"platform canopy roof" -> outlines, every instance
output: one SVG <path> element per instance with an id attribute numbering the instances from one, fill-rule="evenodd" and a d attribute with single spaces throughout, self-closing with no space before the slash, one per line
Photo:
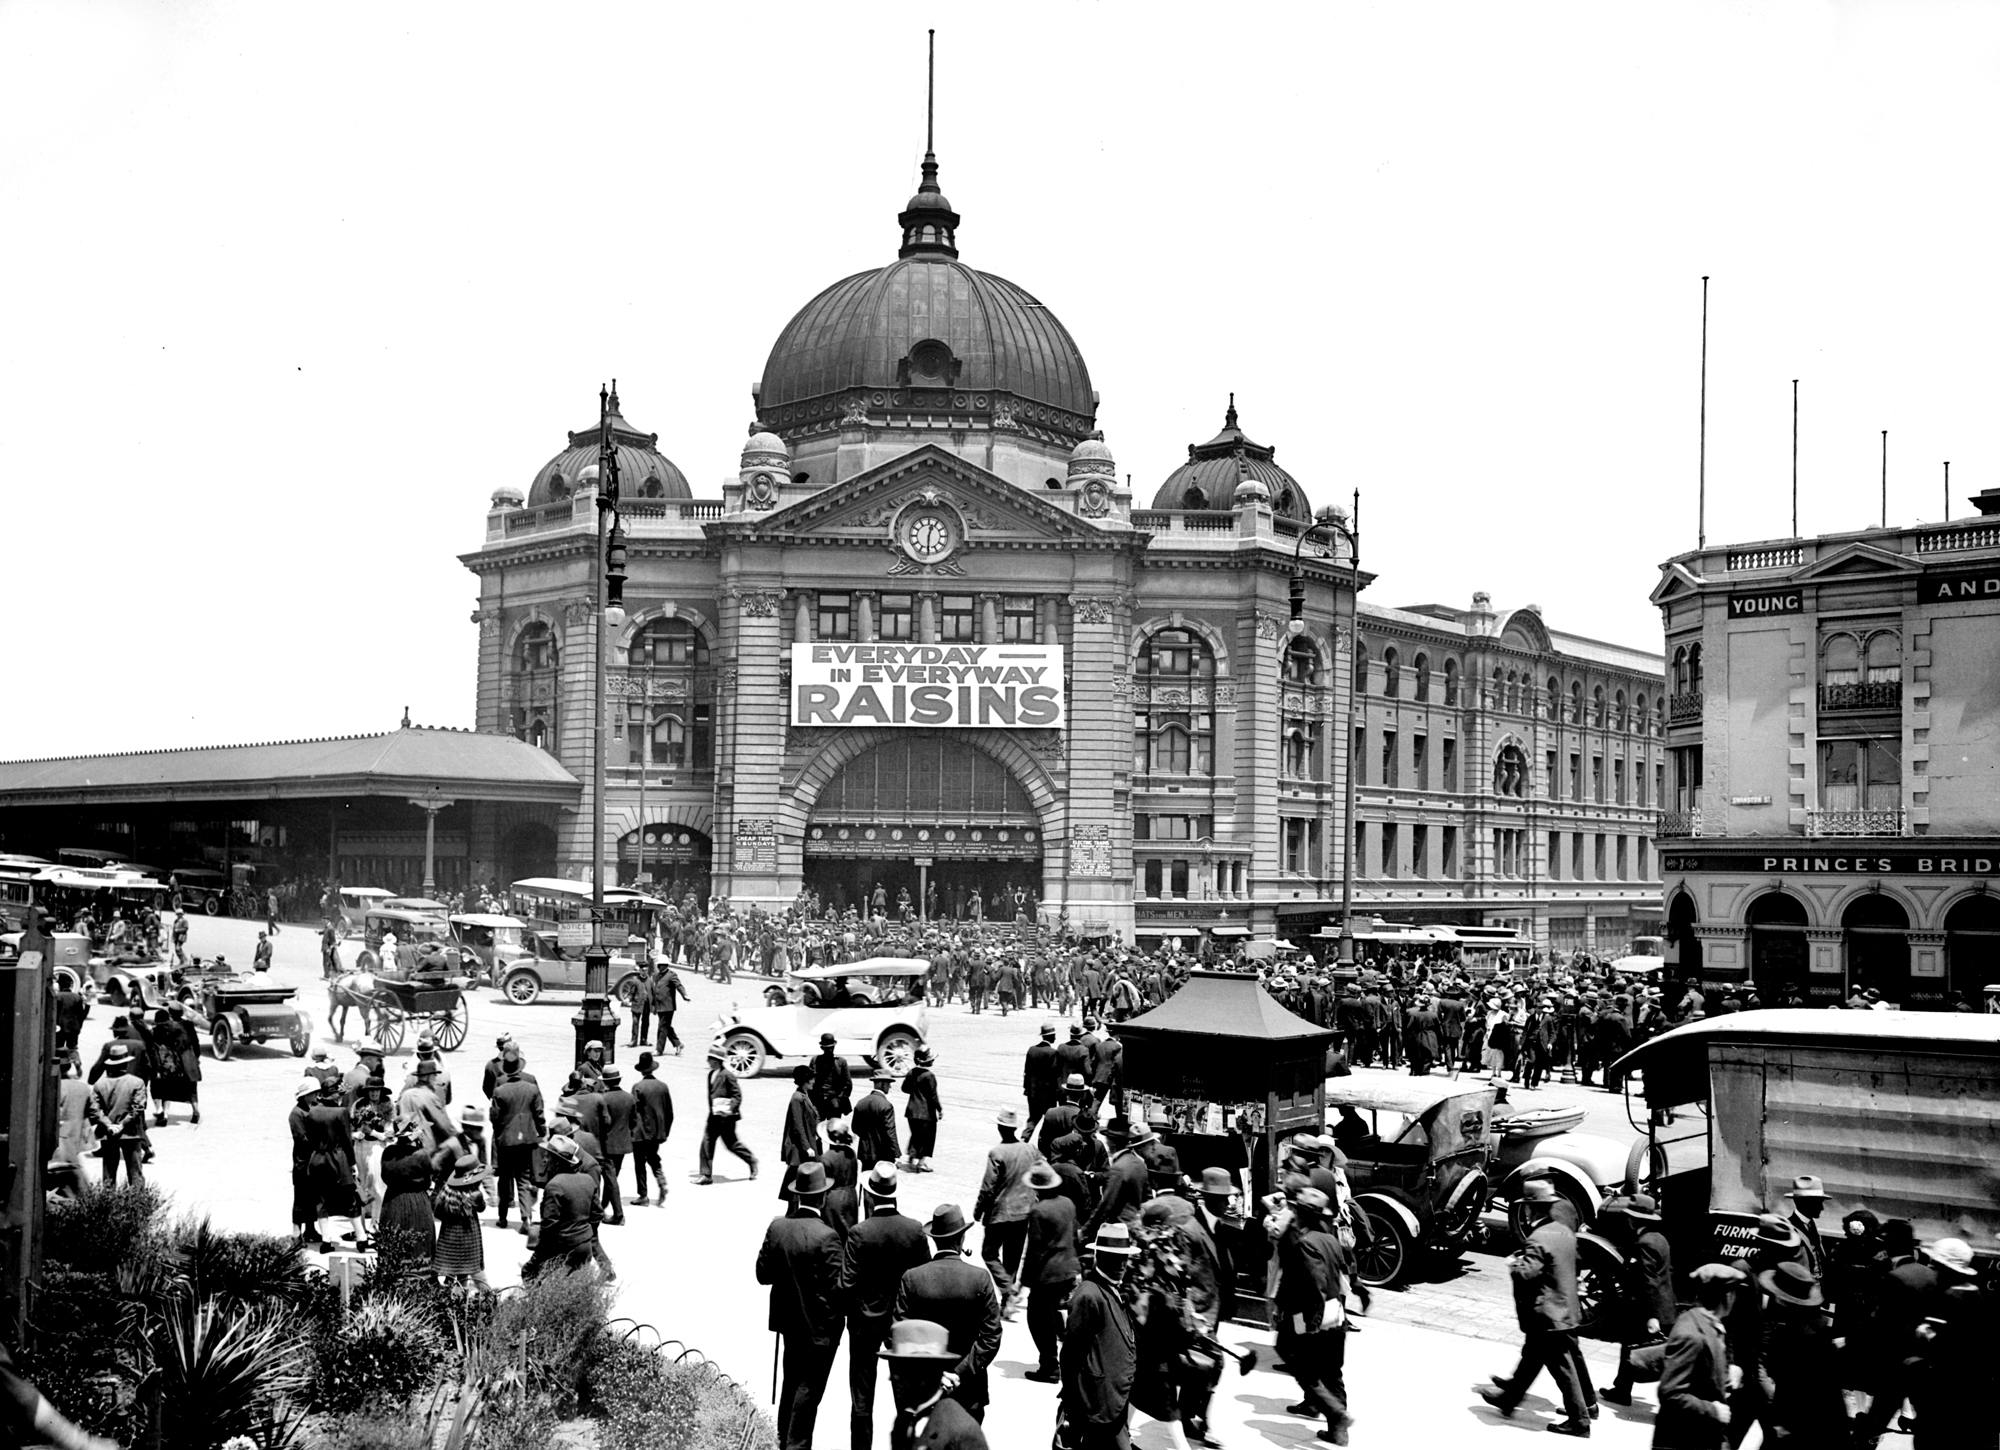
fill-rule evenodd
<path id="1" fill-rule="evenodd" d="M 552 756 L 537 747 L 510 737 L 411 725 L 377 735 L 0 762 L 0 806 L 227 801 L 372 796 L 414 798 L 432 790 L 455 801 L 481 800 L 576 805 L 581 795 L 580 782 Z"/>

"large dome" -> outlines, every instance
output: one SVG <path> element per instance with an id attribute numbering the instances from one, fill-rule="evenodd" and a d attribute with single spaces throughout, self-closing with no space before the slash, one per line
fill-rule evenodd
<path id="1" fill-rule="evenodd" d="M 958 262 L 954 235 L 959 219 L 937 187 L 935 157 L 926 154 L 923 184 L 900 217 L 905 239 L 898 259 L 886 267 L 844 278 L 815 297 L 787 324 L 770 353 L 756 396 L 759 415 L 789 440 L 837 428 L 845 418 L 948 413 L 973 416 L 1063 438 L 1071 445 L 1093 431 L 1096 406 L 1086 365 L 1074 339 L 1048 308 L 1016 284 Z"/>
<path id="2" fill-rule="evenodd" d="M 611 393 L 609 426 L 617 460 L 622 499 L 692 499 L 692 491 L 683 473 L 657 449 L 658 435 L 638 432 L 621 415 L 616 390 Z M 569 445 L 536 473 L 525 503 L 531 508 L 567 497 L 573 491 L 582 470 L 599 462 L 601 439 L 600 426 L 595 424 L 584 430 L 568 433 Z"/>
<path id="3" fill-rule="evenodd" d="M 1159 510 L 1232 509 L 1238 484 L 1246 476 L 1266 486 L 1275 514 L 1303 521 L 1312 517 L 1305 492 L 1294 478 L 1274 462 L 1275 447 L 1255 443 L 1240 429 L 1232 393 L 1221 433 L 1207 442 L 1188 446 L 1188 461 L 1172 472 L 1157 492 L 1152 507 Z"/>

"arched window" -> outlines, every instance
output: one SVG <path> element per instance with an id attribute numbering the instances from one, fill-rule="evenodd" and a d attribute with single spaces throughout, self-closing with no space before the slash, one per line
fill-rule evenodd
<path id="1" fill-rule="evenodd" d="M 1308 731 L 1295 721 L 1285 733 L 1285 775 L 1302 778 L 1312 775 L 1312 744 Z"/>
<path id="2" fill-rule="evenodd" d="M 1281 680 L 1285 683 L 1304 685 L 1318 684 L 1318 659 L 1317 652 L 1308 640 L 1295 638 L 1287 647 L 1281 663 Z"/>
<path id="3" fill-rule="evenodd" d="M 1546 716 L 1551 722 L 1559 721 L 1561 716 L 1561 692 L 1559 680 L 1553 674 L 1547 679 L 1546 692 Z"/>
<path id="4" fill-rule="evenodd" d="M 1900 655 L 1900 639 L 1894 632 L 1881 631 L 1869 636 L 1864 653 L 1865 682 L 1870 683 L 1895 683 L 1901 680 Z"/>
<path id="5" fill-rule="evenodd" d="M 1206 510 L 1209 506 L 1206 494 L 1199 486 L 1191 486 L 1184 491 L 1181 502 L 1184 510 Z"/>
<path id="6" fill-rule="evenodd" d="M 547 750 L 551 748 L 548 724 L 545 717 L 537 715 L 529 721 L 523 733 L 523 737 L 529 743 L 537 748 Z"/>
<path id="7" fill-rule="evenodd" d="M 1613 707 L 1613 728 L 1623 731 L 1629 728 L 1629 717 L 1627 711 L 1627 701 L 1623 689 L 1616 691 Z"/>
<path id="8" fill-rule="evenodd" d="M 687 620 L 673 617 L 650 620 L 633 636 L 627 657 L 633 667 L 709 664 L 709 649 L 704 635 Z"/>
<path id="9" fill-rule="evenodd" d="M 1459 667 L 1456 660 L 1447 658 L 1444 665 L 1444 705 L 1455 706 L 1459 704 Z"/>
<path id="10" fill-rule="evenodd" d="M 1570 724 L 1581 726 L 1584 722 L 1583 687 L 1581 681 L 1572 681 L 1570 693 Z"/>
<path id="11" fill-rule="evenodd" d="M 1859 684 L 1861 661 L 1858 641 L 1851 634 L 1841 633 L 1830 636 L 1822 646 L 1821 683 L 1830 686 Z"/>
<path id="12" fill-rule="evenodd" d="M 1143 644 L 1135 664 L 1134 719 L 1134 772 L 1139 774 L 1212 775 L 1214 715 L 1206 698 L 1196 700 L 1196 688 L 1214 679 L 1214 655 L 1199 634 L 1182 627 L 1156 630 Z"/>
<path id="13" fill-rule="evenodd" d="M 1400 660 L 1398 651 L 1392 647 L 1385 650 L 1383 655 L 1384 675 L 1383 696 L 1394 699 L 1399 696 L 1400 682 Z"/>
<path id="14" fill-rule="evenodd" d="M 1413 662 L 1414 686 L 1414 699 L 1419 702 L 1428 702 L 1430 698 L 1430 667 L 1427 653 L 1418 653 Z"/>
<path id="15" fill-rule="evenodd" d="M 1677 694 L 1687 693 L 1688 687 L 1688 651 L 1686 646 L 1676 648 L 1673 658 L 1671 679 L 1673 691 Z"/>
<path id="16" fill-rule="evenodd" d="M 1698 642 L 1689 648 L 1688 656 L 1689 678 L 1690 682 L 1688 687 L 1690 691 L 1700 691 L 1703 687 L 1703 675 L 1702 646 Z"/>
<path id="17" fill-rule="evenodd" d="M 1632 718 L 1632 729 L 1636 734 L 1647 734 L 1649 730 L 1648 709 L 1648 696 L 1641 692 L 1634 699 Z"/>
<path id="18" fill-rule="evenodd" d="M 1592 704 L 1592 717 L 1594 728 L 1603 729 L 1607 726 L 1607 711 L 1605 691 L 1601 685 L 1593 687 Z"/>
<path id="19" fill-rule="evenodd" d="M 683 721 L 679 715 L 667 714 L 655 720 L 651 733 L 652 755 L 654 761 L 672 768 L 683 764 L 685 755 L 686 734 Z"/>
<path id="20" fill-rule="evenodd" d="M 1505 707 L 1505 681 L 1504 672 L 1497 667 L 1492 674 L 1491 692 L 1488 698 L 1488 707 L 1497 711 Z"/>
<path id="21" fill-rule="evenodd" d="M 1506 694 L 1506 708 L 1511 712 L 1518 712 L 1520 705 L 1520 682 L 1518 673 L 1510 670 L 1507 675 Z"/>
<path id="22" fill-rule="evenodd" d="M 1356 694 L 1365 694 L 1367 690 L 1369 662 L 1368 650 L 1364 644 L 1356 648 L 1353 658 L 1353 687 Z"/>
<path id="23" fill-rule="evenodd" d="M 537 621 L 526 626 L 517 638 L 514 653 L 514 667 L 517 672 L 537 672 L 556 669 L 558 662 L 558 646 L 553 632 L 547 623 Z"/>

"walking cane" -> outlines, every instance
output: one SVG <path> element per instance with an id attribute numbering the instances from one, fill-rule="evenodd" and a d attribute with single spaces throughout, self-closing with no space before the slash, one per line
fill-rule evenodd
<path id="1" fill-rule="evenodd" d="M 774 1407 L 777 1406 L 779 1386 L 779 1366 L 781 1337 L 774 1332 L 773 1341 L 773 1359 L 771 1397 Z"/>

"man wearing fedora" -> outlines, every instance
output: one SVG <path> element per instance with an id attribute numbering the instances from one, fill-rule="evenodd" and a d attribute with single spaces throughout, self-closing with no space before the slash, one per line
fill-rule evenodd
<path id="1" fill-rule="evenodd" d="M 608 1064 L 601 1069 L 601 1090 L 596 1096 L 592 1119 L 586 1126 L 595 1134 L 602 1148 L 603 1184 L 603 1206 L 608 1215 L 604 1221 L 617 1227 L 626 1223 L 619 1182 L 625 1160 L 633 1150 L 635 1099 L 622 1085 L 622 1070 L 615 1064 Z"/>
<path id="2" fill-rule="evenodd" d="M 1347 1253 L 1329 1227 L 1330 1202 L 1323 1191 L 1308 1185 L 1291 1194 L 1291 1217 L 1277 1240 L 1275 1257 L 1279 1273 L 1272 1306 L 1278 1317 L 1277 1345 L 1302 1392 L 1301 1402 L 1287 1408 L 1289 1413 L 1325 1417 L 1326 1423 L 1316 1437 L 1330 1444 L 1346 1445 L 1351 1424 L 1344 1375 L 1346 1328 L 1345 1297 L 1352 1271 Z"/>
<path id="3" fill-rule="evenodd" d="M 1028 1173 L 1026 1183 L 1038 1196 L 1027 1217 L 1027 1238 L 1020 1278 L 1028 1290 L 1027 1323 L 1038 1353 L 1038 1366 L 1025 1377 L 1045 1383 L 1060 1382 L 1059 1354 L 1062 1329 L 1062 1313 L 1080 1271 L 1076 1237 L 1077 1217 L 1075 1204 L 1063 1194 L 1064 1180 L 1048 1163 L 1037 1163 Z"/>
<path id="4" fill-rule="evenodd" d="M 880 1161 L 896 1162 L 901 1156 L 893 1106 L 887 1095 L 896 1075 L 886 1066 L 879 1065 L 871 1071 L 871 1090 L 853 1107 L 851 1123 L 855 1136 L 858 1162 L 870 1165 Z"/>
<path id="5" fill-rule="evenodd" d="M 550 1171 L 542 1190 L 539 1225 L 534 1235 L 530 1260 L 521 1273 L 524 1279 L 536 1278 L 550 1262 L 558 1260 L 571 1272 L 591 1264 L 595 1239 L 597 1185 L 583 1168 L 581 1151 L 573 1139 L 556 1133 L 542 1146 Z"/>
<path id="6" fill-rule="evenodd" d="M 1731 1406 L 1728 1401 L 1733 1388 L 1741 1381 L 1741 1371 L 1731 1365 L 1722 1322 L 1738 1292 L 1748 1281 L 1743 1271 L 1725 1263 L 1702 1264 L 1692 1276 L 1695 1303 L 1677 1318 L 1668 1338 L 1658 1393 L 1659 1406 L 1652 1443 L 1654 1450 L 1724 1450 L 1730 1443 Z"/>
<path id="7" fill-rule="evenodd" d="M 944 1326 L 912 1318 L 893 1325 L 878 1355 L 889 1364 L 891 1384 L 897 1408 L 890 1439 L 891 1450 L 986 1450 L 988 1442 L 979 1423 L 955 1400 L 946 1395 L 946 1380 L 957 1357 L 951 1351 Z"/>
<path id="8" fill-rule="evenodd" d="M 1015 1316 L 1020 1291 L 1018 1276 L 1027 1233 L 1027 1218 L 1037 1197 L 1026 1181 L 1030 1170 L 1043 1159 L 1032 1145 L 1019 1141 L 1020 1111 L 1007 1107 L 998 1113 L 995 1124 L 1001 1141 L 990 1149 L 973 1215 L 982 1225 L 982 1256 L 1003 1296 L 1003 1314 L 1010 1319 Z"/>
<path id="9" fill-rule="evenodd" d="M 1055 1042 L 1057 1031 L 1055 1022 L 1044 1022 L 1041 1027 L 1039 1040 L 1026 1050 L 1023 1074 L 1023 1094 L 1027 1103 L 1027 1119 L 1030 1124 L 1036 1124 L 1057 1103 L 1061 1083 L 1060 1066 Z"/>
<path id="10" fill-rule="evenodd" d="M 751 1181 L 758 1176 L 758 1164 L 754 1153 L 737 1138 L 737 1125 L 741 1115 L 742 1091 L 739 1082 L 727 1066 L 722 1045 L 713 1042 L 708 1049 L 708 1116 L 698 1158 L 697 1184 L 707 1185 L 712 1182 L 714 1149 L 719 1142 L 747 1164 Z"/>
<path id="11" fill-rule="evenodd" d="M 1106 1225 L 1094 1236 L 1091 1266 L 1071 1292 L 1060 1358 L 1061 1394 L 1057 1442 L 1067 1450 L 1129 1450 L 1128 1423 L 1130 1399 L 1137 1372 L 1136 1331 L 1120 1290 L 1121 1281 L 1136 1252 L 1127 1224 L 1115 1222 Z"/>
<path id="12" fill-rule="evenodd" d="M 777 1404 L 778 1435 L 782 1450 L 811 1450 L 818 1407 L 825 1391 L 842 1327 L 840 1307 L 841 1237 L 821 1216 L 821 1203 L 828 1185 L 823 1165 L 808 1161 L 794 1174 L 792 1210 L 770 1222 L 756 1261 L 756 1282 L 771 1287 L 768 1327 L 780 1336 L 783 1348 L 783 1377 Z"/>
<path id="13" fill-rule="evenodd" d="M 1915 1408 L 1917 1412 L 1915 1443 L 1917 1450 L 1986 1448 L 2000 1443 L 2000 1401 L 1990 1390 L 1992 1355 L 2000 1325 L 1996 1325 L 1992 1296 L 1979 1284 L 1977 1263 L 1969 1244 L 1955 1237 L 1935 1241 L 1927 1251 L 1940 1276 L 1940 1293 L 1917 1332 Z"/>
<path id="14" fill-rule="evenodd" d="M 1842 1447 L 1849 1445 L 1850 1423 L 1838 1375 L 1832 1371 L 1837 1359 L 1821 1286 L 1805 1261 L 1789 1258 L 1755 1276 L 1765 1300 L 1762 1351 L 1759 1364 L 1761 1421 L 1771 1444 Z"/>
<path id="15" fill-rule="evenodd" d="M 498 1184 L 496 1208 L 499 1228 L 506 1228 L 510 1202 L 517 1201 L 521 1231 L 526 1234 L 536 1207 L 536 1156 L 544 1136 L 544 1102 L 538 1085 L 522 1071 L 522 1056 L 510 1040 L 502 1050 L 503 1076 L 493 1089 L 489 1102 Z"/>
<path id="16" fill-rule="evenodd" d="M 1576 1262 L 1576 1237 L 1568 1226 L 1552 1216 L 1558 1195 L 1548 1179 L 1536 1178 L 1525 1183 L 1523 1202 L 1536 1225 L 1510 1262 L 1518 1320 L 1524 1337 L 1519 1363 L 1511 1376 L 1495 1376 L 1492 1386 L 1480 1388 L 1480 1397 L 1510 1419 L 1542 1370 L 1547 1369 L 1561 1394 L 1566 1418 L 1548 1427 L 1550 1432 L 1584 1439 L 1590 1435 L 1589 1411 L 1578 1372 L 1576 1332 L 1580 1322 Z"/>
<path id="17" fill-rule="evenodd" d="M 1662 1220 L 1654 1197 L 1640 1192 L 1607 1203 L 1599 1222 L 1621 1224 L 1629 1247 L 1619 1277 L 1619 1293 L 1614 1313 L 1621 1349 L 1613 1384 L 1599 1392 L 1599 1399 L 1629 1407 L 1636 1378 L 1632 1357 L 1634 1348 L 1661 1339 L 1677 1317 L 1669 1242 L 1661 1231 Z"/>
<path id="18" fill-rule="evenodd" d="M 944 1325 L 950 1348 L 960 1359 L 948 1373 L 947 1392 L 977 1420 L 982 1420 L 989 1399 L 987 1370 L 999 1347 L 1003 1330 L 999 1294 L 989 1270 L 968 1262 L 963 1251 L 968 1222 L 958 1204 L 939 1204 L 925 1228 L 934 1245 L 931 1259 L 906 1271 L 898 1290 L 894 1314 L 896 1321 L 914 1318 Z"/>
<path id="19" fill-rule="evenodd" d="M 1110 1158 L 1100 1199 L 1086 1223 L 1084 1233 L 1094 1238 L 1099 1227 L 1110 1222 L 1121 1222 L 1128 1228 L 1137 1223 L 1142 1206 L 1150 1194 L 1151 1180 L 1149 1162 L 1140 1150 L 1158 1138 L 1149 1126 L 1136 1132 L 1123 1132 L 1111 1138 L 1115 1150 Z"/>
<path id="20" fill-rule="evenodd" d="M 1822 1180 L 1815 1175 L 1797 1175 L 1787 1196 L 1791 1206 L 1785 1218 L 1801 1239 L 1806 1266 L 1815 1279 L 1823 1281 L 1826 1276 L 1828 1260 L 1818 1225 L 1818 1220 L 1827 1202 Z"/>
<path id="21" fill-rule="evenodd" d="M 861 1186 L 865 1215 L 843 1239 L 838 1298 L 846 1306 L 850 1377 L 850 1421 L 852 1450 L 869 1450 L 873 1433 L 873 1407 L 877 1380 L 876 1351 L 889 1335 L 897 1296 L 904 1274 L 929 1260 L 929 1249 L 922 1225 L 898 1211 L 898 1172 L 892 1163 L 876 1163 Z"/>
<path id="22" fill-rule="evenodd" d="M 1086 1110 L 1091 1098 L 1087 1081 L 1082 1073 L 1069 1073 L 1063 1081 L 1062 1099 L 1042 1114 L 1034 1140 L 1040 1152 L 1047 1157 L 1056 1141 L 1071 1132 L 1080 1113 Z"/>
<path id="23" fill-rule="evenodd" d="M 648 1204 L 648 1173 L 659 1189 L 659 1201 L 663 1206 L 668 1190 L 661 1166 L 660 1153 L 673 1125 L 674 1111 L 670 1089 L 655 1077 L 657 1062 L 653 1051 L 642 1051 L 634 1065 L 640 1077 L 631 1090 L 634 1101 L 633 1137 L 633 1157 L 637 1192 L 636 1203 Z"/>
<path id="24" fill-rule="evenodd" d="M 104 1074 L 89 1085 L 87 1116 L 101 1139 L 100 1155 L 103 1163 L 103 1182 L 108 1186 L 116 1184 L 121 1161 L 131 1184 L 144 1183 L 142 1160 L 145 1144 L 146 1082 L 133 1073 L 133 1052 L 123 1041 L 110 1042 L 103 1059 Z"/>

